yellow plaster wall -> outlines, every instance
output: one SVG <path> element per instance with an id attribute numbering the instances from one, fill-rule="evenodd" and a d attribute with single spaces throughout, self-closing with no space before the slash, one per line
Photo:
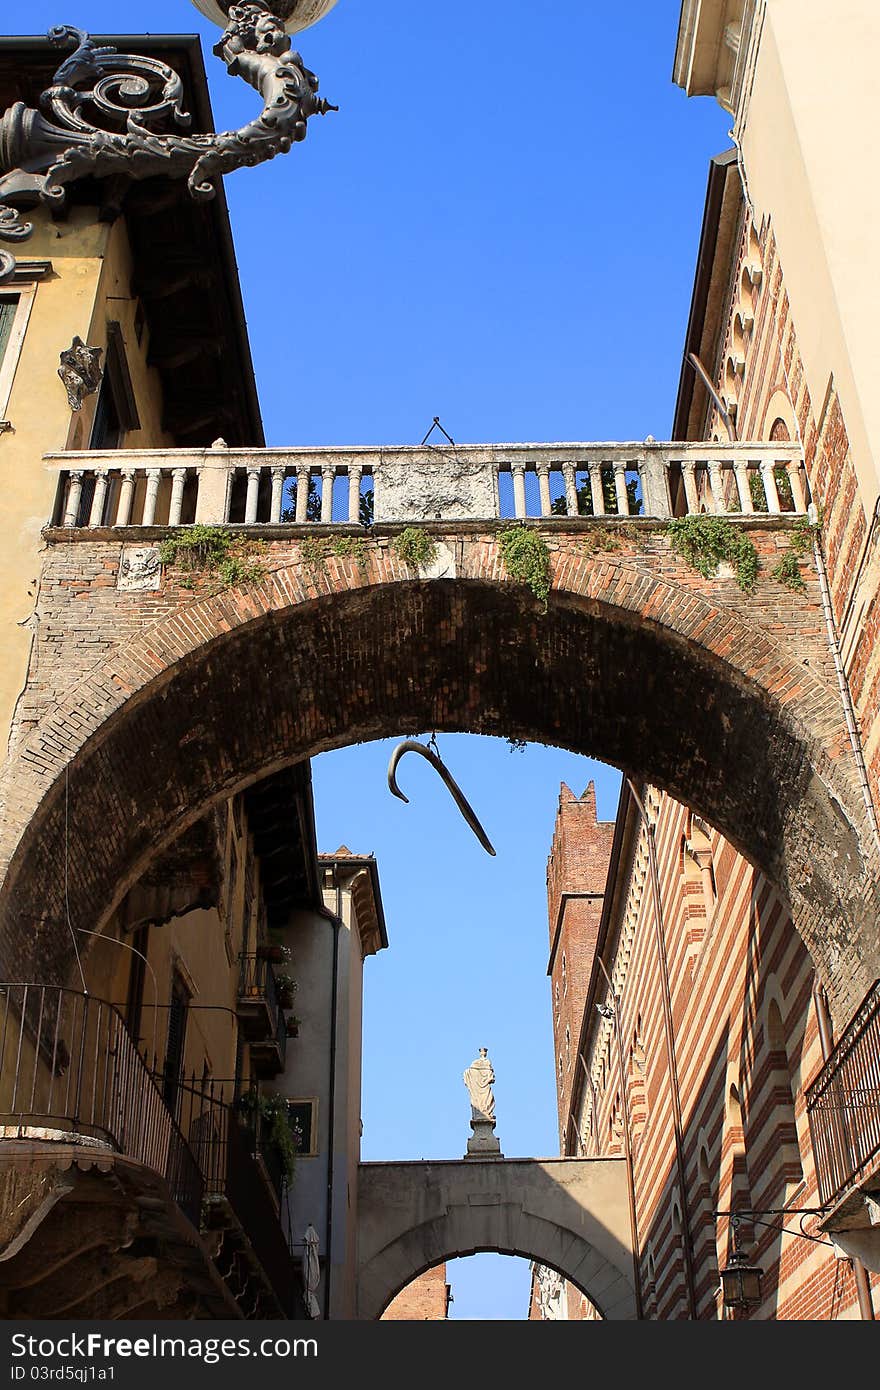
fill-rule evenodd
<path id="1" fill-rule="evenodd" d="M 880 6 L 854 0 L 768 0 L 753 84 L 740 118 L 744 162 L 758 225 L 768 217 L 775 233 L 815 412 L 818 417 L 832 375 L 841 401 L 865 508 L 869 513 L 880 488 L 880 339 L 875 328 L 880 314 L 880 282 L 875 272 L 876 248 L 880 231 L 880 186 L 873 174 L 874 95 L 880 48 Z"/>
<path id="2" fill-rule="evenodd" d="M 79 414 L 71 411 L 58 373 L 59 356 L 77 334 L 90 345 L 106 349 L 108 320 L 120 322 L 142 428 L 125 436 L 125 443 L 135 448 L 168 446 L 174 441 L 161 431 L 161 386 L 157 370 L 148 367 L 149 331 L 145 328 L 140 346 L 135 335 L 136 302 L 131 296 L 131 254 L 124 222 L 121 218 L 112 227 L 98 222 L 94 208 L 73 208 L 67 221 L 55 223 L 39 209 L 32 216 L 35 228 L 32 238 L 17 249 L 19 261 L 50 260 L 53 268 L 48 278 L 38 282 L 6 413 L 13 430 L 0 434 L 0 479 L 2 483 L 4 540 L 0 550 L 0 750 L 6 749 L 16 701 L 24 685 L 31 640 L 30 627 L 21 625 L 33 612 L 42 528 L 48 523 L 55 503 L 57 472 L 48 470 L 42 461 L 44 453 L 88 445 L 98 396 L 87 397 Z"/>

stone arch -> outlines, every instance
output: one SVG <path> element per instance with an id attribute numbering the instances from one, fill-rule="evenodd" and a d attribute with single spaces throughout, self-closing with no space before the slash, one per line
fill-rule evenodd
<path id="1" fill-rule="evenodd" d="M 447 1161 L 432 1163 L 361 1164 L 358 1171 L 358 1236 L 357 1319 L 376 1320 L 396 1295 L 422 1273 L 444 1261 L 486 1252 L 518 1256 L 550 1267 L 582 1291 L 606 1319 L 635 1319 L 636 1307 L 623 1160 L 549 1160 Z"/>
<path id="2" fill-rule="evenodd" d="M 526 737 L 597 756 L 691 804 L 779 887 L 841 1016 L 851 1010 L 878 972 L 877 893 L 870 838 L 836 691 L 825 683 L 820 636 L 788 644 L 742 612 L 742 598 L 721 604 L 709 581 L 662 571 L 663 545 L 633 560 L 585 556 L 577 536 L 554 539 L 553 590 L 546 613 L 525 588 L 501 579 L 493 536 L 456 537 L 459 578 L 422 583 L 412 578 L 387 545 L 374 548 L 367 571 L 331 559 L 317 578 L 288 542 L 285 559 L 260 585 L 199 598 L 176 590 L 158 619 L 119 643 L 17 740 L 7 764 L 4 829 L 0 843 L 0 963 L 8 978 L 64 977 L 69 947 L 60 869 L 69 832 L 69 903 L 73 925 L 100 926 L 153 857 L 214 803 L 283 766 L 350 743 L 419 728 Z"/>

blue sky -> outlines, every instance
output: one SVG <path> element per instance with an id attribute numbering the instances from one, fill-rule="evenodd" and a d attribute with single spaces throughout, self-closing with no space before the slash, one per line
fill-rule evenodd
<path id="1" fill-rule="evenodd" d="M 670 83 L 679 0 L 631 0 L 627 5 L 525 0 L 341 0 L 324 22 L 299 36 L 298 47 L 340 113 L 312 121 L 307 142 L 270 164 L 229 176 L 227 192 L 269 445 L 418 443 L 436 414 L 458 442 L 669 437 L 710 157 L 728 147 L 727 118 L 708 100 L 689 101 Z M 496 1065 L 499 1136 L 507 1155 L 546 1154 L 557 1150 L 544 877 L 560 779 L 579 793 L 597 775 L 601 816 L 615 814 L 617 774 L 553 749 L 512 753 L 502 740 L 443 737 L 441 751 L 497 844 L 496 860 L 479 849 L 432 770 L 419 759 L 405 759 L 399 776 L 412 804 L 395 802 L 384 785 L 389 747 L 374 745 L 323 756 L 313 767 L 321 848 L 373 851 L 378 855 L 392 949 L 367 964 L 364 1079 L 365 1158 L 454 1157 L 465 1151 L 468 1109 L 460 1072 L 486 1044 Z M 4 20 L 14 31 L 36 33 L 62 21 L 98 31 L 201 32 L 218 128 L 252 118 L 258 100 L 209 53 L 217 31 L 184 0 L 121 5 L 104 0 L 31 0 Z M 523 1317 L 529 1285 L 523 1263 L 480 1256 L 452 1268 L 456 1317 Z"/>

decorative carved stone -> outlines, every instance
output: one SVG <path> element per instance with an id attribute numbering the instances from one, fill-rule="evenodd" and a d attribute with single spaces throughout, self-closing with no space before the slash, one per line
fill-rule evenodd
<path id="1" fill-rule="evenodd" d="M 159 590 L 161 582 L 161 565 L 158 547 L 125 547 L 122 553 L 118 574 L 117 589 L 125 591 L 140 591 Z"/>
<path id="2" fill-rule="evenodd" d="M 422 521 L 479 519 L 496 513 L 493 469 L 480 462 L 468 461 L 452 452 L 443 451 L 421 463 L 411 458 L 399 459 L 386 457 L 382 461 L 376 484 L 376 522 L 391 519 L 418 522 Z"/>
<path id="3" fill-rule="evenodd" d="M 66 200 L 66 186 L 86 177 L 108 179 L 120 175 L 136 180 L 162 175 L 175 179 L 186 178 L 191 195 L 199 201 L 214 198 L 219 177 L 240 167 L 265 162 L 305 138 L 309 116 L 337 109 L 317 97 L 318 81 L 292 49 L 282 23 L 261 0 L 229 5 L 226 29 L 214 49 L 232 75 L 240 76 L 262 96 L 265 106 L 258 117 L 235 132 L 186 136 L 192 118 L 182 107 L 183 89 L 180 77 L 167 65 L 149 56 L 120 54 L 111 46 L 98 46 L 85 32 L 67 25 L 50 29 L 49 40 L 59 45 L 76 42 L 76 51 L 59 66 L 52 85 L 41 95 L 39 112 L 16 102 L 0 117 L 0 241 L 21 242 L 34 230 L 19 210 L 41 202 L 57 208 Z M 0 250 L 0 283 L 14 274 L 15 257 Z M 159 133 L 169 122 L 180 128 L 176 133 Z"/>
<path id="4" fill-rule="evenodd" d="M 103 349 L 90 347 L 77 335 L 73 340 L 71 347 L 61 352 L 58 374 L 65 387 L 70 408 L 75 412 L 80 410 L 84 399 L 98 390 L 103 377 L 103 368 L 100 362 Z"/>

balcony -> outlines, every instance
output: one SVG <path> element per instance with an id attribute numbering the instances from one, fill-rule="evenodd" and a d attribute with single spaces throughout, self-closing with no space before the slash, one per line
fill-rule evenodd
<path id="1" fill-rule="evenodd" d="M 204 1178 L 203 1227 L 231 1235 L 265 1291 L 264 1298 L 274 1299 L 285 1318 L 294 1316 L 300 1282 L 298 1269 L 282 1227 L 283 1215 L 279 1204 L 286 1183 L 257 1109 L 244 1106 L 234 1084 L 211 1081 L 201 1085 L 180 1085 L 176 1108 L 177 1120 Z M 244 1099 L 257 1098 L 252 1091 Z"/>
<path id="2" fill-rule="evenodd" d="M 114 1004 L 52 985 L 4 984 L 0 986 L 0 1139 L 45 1144 L 64 1143 L 122 1154 L 163 1177 L 178 1208 L 198 1228 L 204 1185 L 203 1175 Z"/>
<path id="3" fill-rule="evenodd" d="M 270 962 L 258 953 L 240 956 L 240 969 L 237 1004 L 237 1013 L 243 1037 L 250 1043 L 252 1068 L 260 1079 L 276 1077 L 284 1070 L 287 1038 L 285 1018 L 281 1008 L 275 975 Z"/>
<path id="4" fill-rule="evenodd" d="M 165 529 L 197 523 L 291 529 L 308 524 L 351 524 L 580 517 L 597 519 L 660 518 L 705 511 L 734 516 L 805 514 L 808 495 L 801 445 L 775 442 L 662 443 L 650 440 L 640 443 L 528 443 L 416 447 L 261 450 L 234 449 L 73 452 L 46 455 L 46 465 L 58 474 L 57 503 L 49 525 L 65 529 L 68 541 L 78 532 Z"/>
<path id="5" fill-rule="evenodd" d="M 880 980 L 873 986 L 811 1085 L 806 1089 L 806 1106 L 815 1158 L 821 1202 L 849 1225 L 860 1225 L 865 1208 L 865 1196 L 880 1190 Z M 835 1218 L 833 1229 L 842 1229 Z M 871 1224 L 866 1214 L 864 1224 Z"/>

